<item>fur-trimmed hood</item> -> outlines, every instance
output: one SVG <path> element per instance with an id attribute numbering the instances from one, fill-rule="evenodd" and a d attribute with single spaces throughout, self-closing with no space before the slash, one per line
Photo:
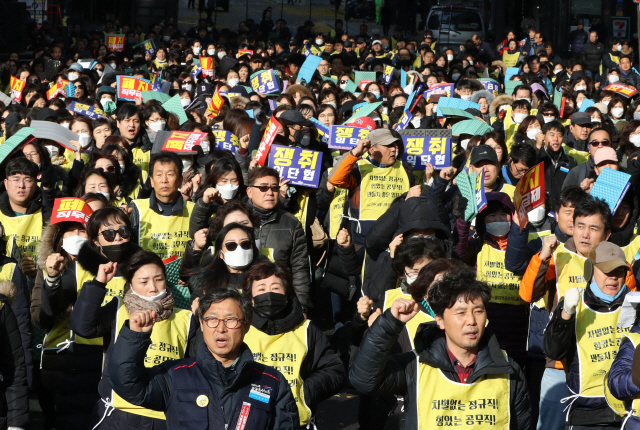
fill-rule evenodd
<path id="1" fill-rule="evenodd" d="M 51 224 L 44 227 L 41 238 L 38 245 L 37 252 L 37 259 L 40 270 L 46 270 L 46 261 L 49 255 L 59 252 L 58 247 L 58 243 L 61 239 L 56 237 L 60 231 L 61 227 L 61 224 Z M 71 262 L 65 259 L 65 264 L 63 272 L 70 263 Z"/>
<path id="2" fill-rule="evenodd" d="M 502 105 L 512 105 L 513 101 L 513 97 L 511 95 L 503 94 L 499 94 L 493 101 L 490 105 L 490 112 L 491 116 L 497 116 L 497 112 L 498 108 Z"/>
<path id="3" fill-rule="evenodd" d="M 9 281 L 2 281 L 0 284 L 0 295 L 4 295 L 7 299 L 10 306 L 11 306 L 16 297 L 17 293 L 17 288 L 13 282 Z"/>
<path id="4" fill-rule="evenodd" d="M 76 257 L 76 261 L 86 270 L 90 273 L 95 276 L 98 272 L 100 264 L 105 264 L 110 261 L 105 257 L 94 243 L 87 241 L 80 249 L 78 256 Z M 118 265 L 117 272 L 120 273 L 122 268 L 130 257 L 135 253 L 141 249 L 137 244 L 132 243 L 129 250 Z"/>

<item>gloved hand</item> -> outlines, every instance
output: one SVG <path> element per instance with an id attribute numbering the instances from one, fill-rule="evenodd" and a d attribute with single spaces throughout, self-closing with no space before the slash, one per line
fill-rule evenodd
<path id="1" fill-rule="evenodd" d="M 45 169 L 42 173 L 41 178 L 41 183 L 43 187 L 48 189 L 54 187 L 56 183 L 57 176 L 55 171 L 53 165 L 51 165 Z"/>
<path id="2" fill-rule="evenodd" d="M 564 298 L 564 302 L 563 309 L 566 313 L 570 315 L 574 315 L 582 293 L 585 289 L 581 287 L 576 287 L 571 289 L 570 289 L 565 293 Z"/>
<path id="3" fill-rule="evenodd" d="M 465 213 L 468 203 L 468 199 L 458 193 L 453 196 L 452 201 L 452 214 L 456 219 L 460 218 L 465 219 Z"/>

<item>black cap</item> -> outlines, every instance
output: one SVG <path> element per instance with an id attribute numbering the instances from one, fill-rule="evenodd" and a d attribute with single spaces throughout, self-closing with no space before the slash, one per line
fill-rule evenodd
<path id="1" fill-rule="evenodd" d="M 49 118 L 53 118 L 56 119 L 57 117 L 56 111 L 50 108 L 44 108 L 40 109 L 40 110 L 37 114 L 37 120 L 40 121 L 45 121 Z"/>
<path id="2" fill-rule="evenodd" d="M 352 47 L 352 44 L 350 40 L 345 40 L 343 43 L 343 45 L 345 48 L 348 47 Z"/>
<path id="3" fill-rule="evenodd" d="M 206 82 L 203 82 L 198 85 L 196 93 L 197 96 L 206 95 L 211 95 L 212 93 L 212 88 L 210 84 Z"/>
<path id="4" fill-rule="evenodd" d="M 309 127 L 314 123 L 304 118 L 301 112 L 294 110 L 287 110 L 282 113 L 278 119 L 286 125 L 299 125 Z"/>
<path id="5" fill-rule="evenodd" d="M 354 106 L 359 103 L 360 102 L 358 102 L 354 100 L 349 100 L 348 102 L 342 103 L 340 111 L 341 111 L 341 113 L 345 114 L 352 111 Z"/>
<path id="6" fill-rule="evenodd" d="M 487 145 L 479 145 L 472 150 L 470 160 L 470 164 L 473 165 L 485 160 L 495 163 L 499 162 L 498 161 L 497 155 L 495 151 L 491 146 Z"/>
<path id="7" fill-rule="evenodd" d="M 295 38 L 291 38 L 289 42 L 289 46 L 297 46 L 298 44 L 297 40 Z"/>
<path id="8" fill-rule="evenodd" d="M 21 116 L 16 112 L 11 112 L 5 119 L 5 126 L 7 131 L 8 131 L 22 120 Z"/>
<path id="9" fill-rule="evenodd" d="M 585 112 L 576 112 L 571 115 L 571 124 L 576 124 L 582 126 L 592 126 L 591 115 Z"/>
<path id="10" fill-rule="evenodd" d="M 264 63 L 264 58 L 259 54 L 253 54 L 251 57 L 250 62 L 255 62 Z"/>
<path id="11" fill-rule="evenodd" d="M 366 40 L 362 37 L 358 37 L 356 40 L 356 42 L 357 44 L 366 43 Z"/>
<path id="12" fill-rule="evenodd" d="M 464 111 L 469 113 L 473 115 L 474 116 L 482 118 L 482 113 L 477 109 L 473 108 L 468 108 L 464 109 Z"/>

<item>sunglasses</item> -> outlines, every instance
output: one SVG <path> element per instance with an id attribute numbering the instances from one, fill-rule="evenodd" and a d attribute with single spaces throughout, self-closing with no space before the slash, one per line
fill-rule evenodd
<path id="1" fill-rule="evenodd" d="M 108 229 L 100 232 L 105 240 L 108 242 L 113 242 L 118 234 L 123 239 L 128 239 L 131 235 L 131 230 L 127 227 L 123 226 L 116 230 L 112 229 Z"/>
<path id="2" fill-rule="evenodd" d="M 229 242 L 224 245 L 229 252 L 233 252 L 237 249 L 238 245 L 238 243 L 234 242 Z M 252 249 L 252 245 L 250 241 L 248 240 L 243 240 L 239 245 L 242 249 L 247 250 L 248 250 Z"/>
<path id="3" fill-rule="evenodd" d="M 108 166 L 107 165 L 106 169 L 103 167 L 96 167 L 96 170 L 101 170 L 99 171 L 105 172 L 105 171 L 110 173 L 114 173 L 115 171 L 115 167 L 112 165 Z"/>
<path id="4" fill-rule="evenodd" d="M 86 89 L 86 86 L 85 85 L 77 84 L 74 86 L 78 89 L 84 89 L 82 90 Z"/>
<path id="5" fill-rule="evenodd" d="M 260 192 L 264 193 L 271 189 L 271 191 L 275 193 L 279 192 L 280 188 L 279 184 L 274 186 L 251 186 L 252 188 L 256 188 L 260 190 Z"/>
<path id="6" fill-rule="evenodd" d="M 604 140 L 600 141 L 593 141 L 589 142 L 589 145 L 596 146 L 596 147 L 601 146 L 611 146 L 611 141 L 609 140 Z"/>

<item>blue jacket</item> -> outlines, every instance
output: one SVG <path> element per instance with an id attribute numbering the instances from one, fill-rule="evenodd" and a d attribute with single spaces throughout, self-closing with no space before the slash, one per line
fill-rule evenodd
<path id="1" fill-rule="evenodd" d="M 608 378 L 608 382 L 611 393 L 617 398 L 621 400 L 630 400 L 640 395 L 640 388 L 635 385 L 632 381 L 632 374 L 631 370 L 635 349 L 631 341 L 625 338 L 621 344 L 617 355 L 611 367 Z M 627 422 L 625 429 L 634 430 L 640 429 L 640 418 L 633 416 Z M 631 330 L 632 333 L 640 333 L 640 324 L 636 323 Z"/>

